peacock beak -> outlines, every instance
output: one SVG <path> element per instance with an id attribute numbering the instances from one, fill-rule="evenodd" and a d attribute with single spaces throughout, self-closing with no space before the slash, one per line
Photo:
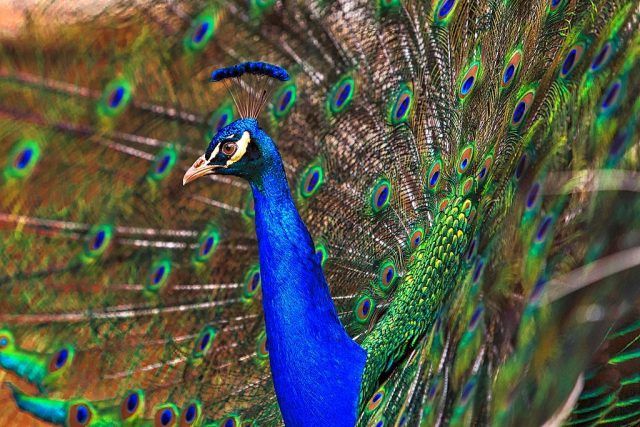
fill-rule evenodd
<path id="1" fill-rule="evenodd" d="M 198 158 L 185 174 L 183 178 L 183 185 L 193 181 L 201 177 L 208 175 L 213 174 L 215 169 L 216 169 L 220 166 L 214 165 L 209 165 L 204 155 Z"/>

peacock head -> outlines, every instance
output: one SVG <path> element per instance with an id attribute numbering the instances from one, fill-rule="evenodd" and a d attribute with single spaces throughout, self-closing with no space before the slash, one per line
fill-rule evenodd
<path id="1" fill-rule="evenodd" d="M 265 134 L 260 128 L 256 119 L 250 118 L 244 118 L 235 121 L 221 129 L 212 139 L 204 154 L 197 159 L 184 176 L 183 181 L 184 185 L 201 177 L 214 174 L 233 175 L 249 179 L 257 172 L 263 169 L 265 162 L 273 148 Z"/>
<path id="2" fill-rule="evenodd" d="M 260 128 L 256 119 L 278 83 L 290 79 L 287 71 L 280 67 L 262 62 L 247 62 L 216 70 L 211 74 L 211 81 L 224 83 L 232 97 L 241 118 L 220 129 L 212 139 L 205 153 L 197 159 L 184 176 L 183 185 L 207 175 L 218 174 L 239 176 L 250 180 L 256 172 L 263 170 L 265 165 L 273 158 L 276 151 L 272 141 Z"/>

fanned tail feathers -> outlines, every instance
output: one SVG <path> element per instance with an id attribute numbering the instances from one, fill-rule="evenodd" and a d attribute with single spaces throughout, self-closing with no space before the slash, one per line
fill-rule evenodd
<path id="1" fill-rule="evenodd" d="M 72 426 L 85 411 L 90 422 L 136 425 L 282 425 L 270 375 L 250 188 L 244 181 L 215 175 L 204 184 L 182 187 L 181 177 L 217 130 L 240 116 L 232 98 L 207 81 L 212 69 L 247 60 L 261 60 L 285 66 L 292 78 L 279 86 L 259 120 L 278 145 L 299 210 L 314 239 L 342 324 L 359 344 L 375 333 L 420 257 L 456 260 L 456 275 L 438 274 L 446 291 L 435 291 L 425 331 L 380 358 L 379 376 L 367 380 L 359 425 L 541 425 L 559 415 L 569 425 L 636 425 L 640 419 L 639 319 L 640 235 L 640 153 L 638 149 L 640 22 L 639 2 L 578 0 L 523 1 L 254 1 L 246 2 L 113 2 L 101 10 L 71 11 L 56 2 L 32 9 L 20 31 L 4 36 L 0 53 L 0 261 L 0 381 L 13 384 L 0 392 L 0 422 L 22 425 L 37 419 Z M 469 224 L 466 246 L 456 254 L 445 244 L 423 255 L 444 216 L 461 204 Z"/>

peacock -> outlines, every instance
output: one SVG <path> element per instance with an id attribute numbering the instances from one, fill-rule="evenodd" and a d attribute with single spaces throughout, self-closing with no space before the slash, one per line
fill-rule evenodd
<path id="1" fill-rule="evenodd" d="M 158 1 L 110 0 L 95 3 L 52 1 L 2 7 L 0 71 L 0 424 L 23 426 L 378 426 L 631 426 L 640 424 L 640 141 L 640 2 L 633 0 L 332 0 Z"/>

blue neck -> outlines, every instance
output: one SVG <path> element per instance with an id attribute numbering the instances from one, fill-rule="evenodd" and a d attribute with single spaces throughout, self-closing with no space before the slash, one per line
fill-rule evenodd
<path id="1" fill-rule="evenodd" d="M 263 300 L 271 370 L 280 410 L 287 426 L 321 425 L 332 426 L 355 426 L 362 374 L 366 359 L 366 352 L 348 336 L 340 322 L 310 235 L 298 213 L 292 199 L 281 160 L 272 141 L 262 133 L 261 148 L 266 158 L 263 170 L 250 180 L 255 202 L 256 230 L 259 248 Z"/>

